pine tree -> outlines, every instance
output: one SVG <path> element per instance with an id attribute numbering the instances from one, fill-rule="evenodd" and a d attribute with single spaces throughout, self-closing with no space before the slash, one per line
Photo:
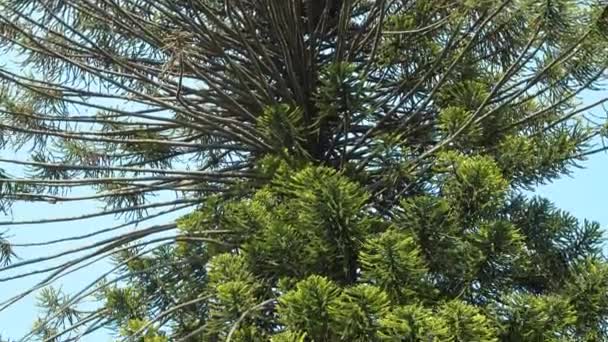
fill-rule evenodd
<path id="1" fill-rule="evenodd" d="M 8 154 L 2 161 L 0 205 L 8 215 L 14 202 L 43 202 L 54 206 L 66 202 L 102 201 L 102 211 L 77 216 L 1 221 L 2 226 L 78 221 L 113 215 L 125 218 L 125 223 L 51 241 L 17 244 L 0 235 L 0 272 L 17 271 L 2 282 L 44 273 L 45 279 L 1 302 L 1 311 L 38 290 L 42 312 L 25 340 L 63 341 L 83 339 L 98 328 L 111 328 L 119 340 L 155 342 L 172 341 L 608 341 L 608 263 L 602 252 L 602 231 L 597 223 L 578 220 L 543 198 L 531 197 L 528 190 L 568 174 L 591 154 L 606 150 L 601 143 L 608 126 L 590 112 L 608 99 L 582 103 L 582 95 L 602 88 L 608 65 L 608 8 L 599 1 L 465 0 L 233 0 L 8 0 L 0 1 L 0 44 L 15 63 L 0 68 L 0 144 Z M 92 262 L 112 258 L 115 271 L 102 275 L 79 293 L 67 293 L 48 286 Z M 58 255 L 16 261 L 18 248 L 82 241 L 111 232 L 115 235 Z M 146 227 L 146 221 L 188 208 L 190 213 L 173 222 Z M 69 255 L 73 259 L 32 272 L 30 266 Z M 95 310 L 84 309 L 81 303 L 92 298 L 100 305 Z"/>

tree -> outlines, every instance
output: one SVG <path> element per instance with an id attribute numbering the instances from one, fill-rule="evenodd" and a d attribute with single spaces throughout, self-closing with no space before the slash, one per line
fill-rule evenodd
<path id="1" fill-rule="evenodd" d="M 14 261 L 17 245 L 2 237 L 2 271 L 24 270 L 9 280 L 44 273 L 44 280 L 0 304 L 0 310 L 93 261 L 114 258 L 115 273 L 104 275 L 77 294 L 65 294 L 51 287 L 39 293 L 44 311 L 28 337 L 51 341 L 76 340 L 101 327 L 112 327 L 123 340 L 160 341 L 600 341 L 608 338 L 608 265 L 601 251 L 602 233 L 597 223 L 578 220 L 541 198 L 530 198 L 526 190 L 567 174 L 589 155 L 602 151 L 606 125 L 590 112 L 608 99 L 581 104 L 583 93 L 600 89 L 606 76 L 608 42 L 607 7 L 598 1 L 370 0 L 285 1 L 263 0 L 157 0 L 7 0 L 0 2 L 1 45 L 20 62 L 0 69 L 2 147 L 17 154 L 0 161 L 13 166 L 2 173 L 1 206 L 7 213 L 15 202 L 103 201 L 103 211 L 77 216 L 26 221 L 15 219 L 0 222 L 3 226 L 85 220 L 93 217 L 118 215 L 128 222 L 88 234 L 34 244 L 43 245 L 79 241 L 113 231 L 116 235 L 65 253 L 75 258 L 32 273 L 26 267 L 60 256 Z M 190 207 L 191 213 L 174 222 L 146 227 L 144 221 Z M 78 303 L 92 296 L 100 301 L 97 310 L 83 310 Z M 153 195 L 169 192 L 176 196 L 169 201 Z M 127 233 L 126 226 L 140 224 Z"/>

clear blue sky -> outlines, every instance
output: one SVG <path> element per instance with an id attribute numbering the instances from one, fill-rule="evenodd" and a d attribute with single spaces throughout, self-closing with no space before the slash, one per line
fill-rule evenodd
<path id="1" fill-rule="evenodd" d="M 10 228 L 11 242 L 41 242 L 68 236 L 82 235 L 91 232 L 123 223 L 123 220 L 116 220 L 110 217 L 73 222 L 37 225 L 27 225 Z M 4 338 L 19 338 L 29 331 L 38 313 L 35 297 L 30 295 L 12 307 L 0 313 L 0 335 Z M 86 204 L 80 203 L 65 203 L 53 205 L 43 204 L 23 204 L 15 206 L 14 215 L 15 219 L 31 219 L 76 216 L 100 211 L 103 207 L 98 203 L 91 202 Z M 52 286 L 60 286 L 67 294 L 78 292 L 91 281 L 110 269 L 110 265 L 106 262 L 99 262 L 66 277 Z M 27 248 L 17 249 L 17 254 L 24 260 L 54 254 L 65 250 L 82 246 L 117 234 L 115 232 L 83 240 L 46 247 Z M 43 277 L 30 277 L 23 279 L 0 282 L 0 302 L 30 287 Z M 185 213 L 185 211 L 169 214 L 161 219 L 153 219 L 141 224 L 139 228 L 164 223 Z M 107 341 L 112 340 L 106 331 L 89 336 L 85 341 Z M 29 270 L 40 269 L 47 265 L 55 265 L 63 261 L 69 260 L 72 256 L 51 262 L 37 265 Z M 137 227 L 127 227 L 118 231 L 124 233 Z M 7 277 L 9 272 L 0 272 L 0 278 Z M 11 218 L 4 217 L 0 220 L 6 220 Z"/>

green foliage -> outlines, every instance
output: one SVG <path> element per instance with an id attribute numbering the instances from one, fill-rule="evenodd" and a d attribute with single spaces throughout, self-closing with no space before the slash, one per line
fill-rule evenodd
<path id="1" fill-rule="evenodd" d="M 389 300 L 387 295 L 381 290 L 374 286 L 366 284 L 361 284 L 345 289 L 329 309 L 334 322 L 333 327 L 338 336 L 354 341 L 374 341 L 380 324 L 379 319 L 388 313 L 389 307 Z"/>
<path id="2" fill-rule="evenodd" d="M 60 341 L 84 339 L 89 329 L 110 328 L 118 339 L 157 342 L 245 341 L 306 342 L 361 341 L 514 341 L 608 341 L 608 263 L 602 252 L 603 234 L 598 223 L 581 220 L 526 192 L 568 174 L 591 154 L 602 151 L 608 127 L 593 111 L 607 100 L 587 104 L 582 95 L 606 85 L 608 62 L 608 9 L 602 1 L 464 0 L 355 1 L 321 0 L 76 1 L 0 0 L 0 47 L 22 62 L 19 68 L 0 67 L 0 144 L 12 174 L 0 170 L 0 210 L 8 212 L 14 202 L 33 201 L 47 203 L 102 201 L 102 211 L 75 217 L 0 222 L 4 226 L 69 222 L 116 214 L 129 222 L 83 235 L 45 242 L 23 243 L 18 247 L 44 246 L 88 240 L 82 250 L 71 246 L 65 254 L 15 262 L 17 248 L 0 233 L 0 271 L 20 270 L 15 279 L 48 272 L 40 287 L 67 275 L 95 258 L 112 258 L 116 268 L 73 296 L 51 289 L 41 290 L 41 312 L 29 337 Z M 60 258 L 68 260 L 30 273 L 22 267 Z M 1 304 L 0 311 L 39 288 L 37 284 Z M 99 305 L 93 310 L 83 302 L 92 295 Z M 166 223 L 141 227 L 152 218 Z M 171 224 L 167 215 L 182 216 Z M 112 236 L 89 241 L 112 231 Z"/>
<path id="3" fill-rule="evenodd" d="M 301 281 L 296 284 L 296 288 L 282 295 L 279 300 L 278 313 L 280 321 L 288 329 L 295 331 L 305 331 L 308 338 L 317 341 L 329 340 L 333 335 L 331 330 L 332 324 L 331 320 L 332 316 L 330 310 L 333 304 L 339 296 L 339 289 L 337 285 L 325 278 L 318 276 L 311 276 L 306 279 Z"/>
<path id="4" fill-rule="evenodd" d="M 228 241 L 238 241 L 240 247 L 217 254 L 207 262 L 205 292 L 209 297 L 204 303 L 208 309 L 201 334 L 206 339 L 230 337 L 238 341 L 335 341 L 519 341 L 560 340 L 563 336 L 597 338 L 604 336 L 598 329 L 605 316 L 605 266 L 598 255 L 601 238 L 596 225 L 576 220 L 541 199 L 527 200 L 514 194 L 495 163 L 488 157 L 471 157 L 450 153 L 443 157 L 437 180 L 439 193 L 409 198 L 400 204 L 395 218 L 381 218 L 377 212 L 366 208 L 370 198 L 357 184 L 329 168 L 309 166 L 298 171 L 276 173 L 275 179 L 249 199 L 226 201 L 210 198 L 200 210 L 179 220 L 181 230 L 195 233 L 203 222 L 214 223 L 218 232 L 230 227 L 240 236 L 221 233 Z M 193 246 L 183 244 L 184 253 Z M 348 266 L 356 271 L 348 274 Z"/>
<path id="5" fill-rule="evenodd" d="M 441 156 L 448 170 L 446 178 L 441 185 L 442 194 L 451 202 L 451 206 L 457 210 L 462 217 L 470 218 L 474 220 L 480 217 L 487 217 L 497 210 L 504 199 L 509 184 L 502 177 L 501 171 L 493 160 L 487 157 L 480 156 L 468 157 L 452 153 Z"/>
<path id="6" fill-rule="evenodd" d="M 390 294 L 392 300 L 396 302 L 407 302 L 418 295 L 425 278 L 427 271 L 426 266 L 414 237 L 393 229 L 379 234 L 377 238 L 369 237 L 365 242 L 359 255 L 359 260 L 361 267 L 361 278 L 374 284 Z"/>
<path id="7" fill-rule="evenodd" d="M 286 332 L 283 332 L 273 336 L 270 341 L 273 342 L 305 342 L 306 340 L 307 335 L 304 333 L 299 333 L 288 331 L 284 331 Z"/>
<path id="8" fill-rule="evenodd" d="M 210 309 L 206 332 L 207 338 L 225 338 L 233 326 L 240 318 L 246 312 L 257 304 L 257 294 L 259 286 L 253 276 L 248 270 L 246 260 L 242 257 L 229 254 L 220 254 L 211 259 L 209 263 L 209 281 L 207 291 L 210 295 L 209 303 Z M 239 340 L 247 340 L 259 334 L 255 326 L 248 324 L 249 320 L 245 322 L 241 322 L 236 335 L 241 336 Z M 256 317 L 258 313 L 252 313 L 250 317 Z"/>
<path id="9" fill-rule="evenodd" d="M 462 107 L 458 107 L 453 105 L 442 110 L 439 116 L 439 120 L 438 127 L 442 135 L 443 136 L 447 137 L 458 134 L 457 133 L 470 117 L 472 113 Z M 476 125 L 472 125 L 467 128 L 465 132 L 461 133 L 454 143 L 457 146 L 461 149 L 465 150 L 472 147 L 478 146 L 482 137 L 482 133 L 481 128 Z"/>
<path id="10" fill-rule="evenodd" d="M 315 127 L 319 127 L 329 120 L 338 120 L 342 117 L 346 118 L 343 114 L 344 111 L 351 111 L 356 112 L 363 109 L 362 107 L 366 102 L 364 95 L 364 81 L 358 73 L 356 64 L 339 63 L 337 64 L 329 64 L 322 70 L 316 97 L 316 102 L 320 112 L 319 121 L 315 123 Z"/>
<path id="11" fill-rule="evenodd" d="M 449 331 L 449 336 L 448 340 L 461 341 L 474 341 L 493 342 L 498 340 L 496 336 L 496 331 L 491 322 L 478 308 L 458 300 L 453 300 L 442 305 L 438 310 L 437 315 L 444 320 Z"/>
<path id="12" fill-rule="evenodd" d="M 569 330 L 576 321 L 576 313 L 566 298 L 550 295 L 546 296 L 528 295 L 515 295 L 509 302 L 511 309 L 506 320 L 508 327 L 505 332 L 504 340 L 509 341 L 565 341 L 569 340 L 570 334 Z"/>
<path id="13" fill-rule="evenodd" d="M 295 153 L 300 154 L 304 157 L 306 152 L 301 145 L 303 143 L 304 135 L 306 130 L 303 123 L 302 112 L 299 108 L 292 108 L 288 105 L 279 105 L 279 106 L 267 108 L 258 118 L 257 124 L 260 131 L 268 141 L 272 145 L 276 146 L 278 150 L 285 149 L 287 153 Z"/>
<path id="14" fill-rule="evenodd" d="M 114 288 L 110 288 L 105 291 L 106 307 L 109 313 L 116 322 L 121 326 L 134 319 L 140 319 L 144 317 L 145 311 L 142 294 L 133 287 L 127 287 L 123 288 L 115 287 Z"/>
<path id="15" fill-rule="evenodd" d="M 608 269 L 606 264 L 593 260 L 588 260 L 580 264 L 573 277 L 568 283 L 564 291 L 564 295 L 569 301 L 572 308 L 576 313 L 576 319 L 574 328 L 578 335 L 588 341 L 600 341 L 605 337 L 596 327 L 604 324 L 608 306 L 608 292 L 604 291 L 608 283 Z"/>
<path id="16" fill-rule="evenodd" d="M 382 341 L 427 341 L 436 342 L 449 340 L 450 336 L 450 331 L 446 321 L 430 309 L 419 305 L 407 305 L 403 306 L 397 306 L 380 321 L 381 327 L 379 331 L 379 336 Z"/>
<path id="17" fill-rule="evenodd" d="M 129 337 L 139 332 L 144 328 L 145 333 L 140 335 L 142 336 L 136 341 L 141 342 L 168 342 L 168 339 L 164 336 L 160 334 L 154 329 L 146 329 L 147 322 L 143 320 L 135 319 L 131 319 L 121 330 L 121 335 L 124 337 Z"/>
<path id="18" fill-rule="evenodd" d="M 252 235 L 243 245 L 243 250 L 251 259 L 256 261 L 253 265 L 257 270 L 277 279 L 284 276 L 299 276 L 319 272 L 324 273 L 331 269 L 330 273 L 338 280 L 353 277 L 356 270 L 352 260 L 359 250 L 362 238 L 370 227 L 369 219 L 365 214 L 364 206 L 368 196 L 359 186 L 327 168 L 312 168 L 308 167 L 299 172 L 278 177 L 272 186 L 259 192 L 251 203 L 247 201 L 237 208 L 238 216 L 252 217 L 251 221 L 243 223 L 242 233 Z M 308 265 L 302 267 L 296 265 Z"/>

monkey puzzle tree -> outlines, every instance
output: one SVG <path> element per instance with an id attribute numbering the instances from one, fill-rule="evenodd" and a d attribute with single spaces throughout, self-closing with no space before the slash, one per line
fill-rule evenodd
<path id="1" fill-rule="evenodd" d="M 77 216 L 21 221 L 17 217 L 0 223 L 4 226 L 76 221 L 117 214 L 127 222 L 91 233 L 19 246 L 3 237 L 0 272 L 23 271 L 2 281 L 43 273 L 45 279 L 0 303 L 1 311 L 39 289 L 43 313 L 26 339 L 53 341 L 77 340 L 99 328 L 112 328 L 120 340 L 161 341 L 601 341 L 608 338 L 608 265 L 601 252 L 602 235 L 598 224 L 576 219 L 541 198 L 529 198 L 526 191 L 568 173 L 589 155 L 600 151 L 606 125 L 590 113 L 608 97 L 589 104 L 580 100 L 585 92 L 600 89 L 608 66 L 608 9 L 598 1 L 370 0 L 179 0 L 4 0 L 0 2 L 1 47 L 17 62 L 1 68 L 1 147 L 18 153 L 4 157 L 0 201 L 6 213 L 15 202 L 103 202 L 104 210 Z M 78 293 L 65 294 L 47 286 L 73 271 L 111 257 L 117 266 Z M 16 248 L 96 239 L 93 243 L 59 254 L 15 262 Z M 144 222 L 187 208 L 192 212 L 176 221 L 146 227 Z M 28 267 L 68 255 L 75 258 L 35 271 Z M 78 304 L 92 297 L 101 305 L 86 311 Z"/>

